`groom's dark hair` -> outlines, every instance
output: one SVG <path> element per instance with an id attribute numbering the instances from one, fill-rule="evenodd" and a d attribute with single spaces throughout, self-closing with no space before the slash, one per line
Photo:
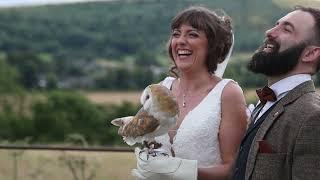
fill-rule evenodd
<path id="1" fill-rule="evenodd" d="M 313 17 L 315 22 L 314 29 L 314 35 L 310 37 L 309 42 L 307 42 L 311 45 L 320 46 L 320 9 L 308 7 L 300 6 L 295 6 L 294 10 L 298 10 L 309 13 Z M 316 72 L 318 72 L 320 68 L 320 56 L 318 62 L 316 69 Z"/>
<path id="2" fill-rule="evenodd" d="M 312 44 L 320 46 L 320 9 L 308 7 L 300 6 L 295 6 L 294 10 L 299 10 L 311 14 L 315 21 L 314 33 L 314 37 L 311 37 L 311 42 Z"/>

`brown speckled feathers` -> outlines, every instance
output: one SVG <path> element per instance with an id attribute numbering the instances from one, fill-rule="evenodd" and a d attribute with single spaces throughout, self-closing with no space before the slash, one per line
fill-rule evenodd
<path id="1" fill-rule="evenodd" d="M 171 94 L 170 90 L 165 87 L 158 84 L 156 84 L 150 87 L 152 93 L 154 94 L 158 94 L 158 96 L 156 96 L 156 100 L 158 101 L 158 104 L 162 104 L 162 106 L 160 106 L 161 111 L 169 113 L 170 116 L 173 116 L 179 113 L 178 105 L 176 103 L 175 97 Z"/>
<path id="2" fill-rule="evenodd" d="M 140 110 L 137 114 L 137 116 L 133 117 L 133 118 L 129 123 L 124 126 L 122 132 L 119 132 L 120 135 L 125 136 L 135 137 L 144 135 L 145 134 L 153 132 L 159 125 L 159 121 L 142 109 L 140 109 Z"/>

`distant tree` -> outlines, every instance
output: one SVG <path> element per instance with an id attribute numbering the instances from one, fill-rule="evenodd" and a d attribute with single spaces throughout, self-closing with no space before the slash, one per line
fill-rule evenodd
<path id="1" fill-rule="evenodd" d="M 146 87 L 148 85 L 154 83 L 159 83 L 155 81 L 155 77 L 154 73 L 150 67 L 138 67 L 134 69 L 133 75 L 135 83 L 136 84 L 138 89 L 142 89 Z"/>
<path id="2" fill-rule="evenodd" d="M 31 137 L 33 132 L 34 132 L 33 125 L 33 119 L 23 114 L 19 114 L 15 112 L 12 105 L 10 104 L 6 104 L 9 105 L 5 108 L 1 110 L 3 111 L 0 114 L 0 126 L 2 130 L 0 132 L 0 139 L 3 140 L 7 140 L 12 141 L 24 139 L 26 137 Z"/>
<path id="3" fill-rule="evenodd" d="M 17 69 L 19 73 L 19 81 L 25 88 L 30 89 L 38 88 L 39 86 L 39 82 L 42 77 L 44 77 L 50 68 L 50 62 L 45 61 L 35 54 L 30 52 L 12 52 L 7 55 L 7 59 L 8 63 Z"/>
<path id="4" fill-rule="evenodd" d="M 34 118 L 35 131 L 34 131 L 36 140 L 53 141 L 63 141 L 66 137 L 67 134 L 77 133 L 83 135 L 87 140 L 91 142 L 95 142 L 95 138 L 97 138 L 102 131 L 105 123 L 103 117 L 103 111 L 93 104 L 89 102 L 86 98 L 79 94 L 72 92 L 54 92 L 49 93 L 46 100 L 39 101 L 34 104 L 32 109 Z"/>
<path id="5" fill-rule="evenodd" d="M 8 64 L 5 58 L 0 58 L 0 93 L 16 92 L 17 89 L 19 89 L 19 84 L 18 86 L 17 80 L 18 74 L 15 68 L 14 68 Z"/>
<path id="6" fill-rule="evenodd" d="M 147 67 L 151 65 L 154 65 L 159 66 L 159 65 L 156 60 L 155 55 L 150 52 L 146 50 L 142 51 L 139 51 L 141 52 L 137 53 L 136 57 L 136 61 L 135 62 L 137 66 L 143 67 Z"/>
<path id="7" fill-rule="evenodd" d="M 259 74 L 255 74 L 251 72 L 247 69 L 247 61 L 245 61 L 237 59 L 238 60 L 235 60 L 231 63 L 228 66 L 224 75 L 224 77 L 233 79 L 239 83 L 241 87 L 249 88 L 252 87 L 259 87 L 265 85 L 265 84 L 267 81 L 265 77 L 263 75 Z"/>

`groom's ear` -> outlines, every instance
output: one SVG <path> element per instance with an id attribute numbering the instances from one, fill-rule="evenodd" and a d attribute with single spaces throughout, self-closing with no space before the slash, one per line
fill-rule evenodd
<path id="1" fill-rule="evenodd" d="M 320 48 L 319 46 L 315 46 L 311 45 L 312 46 L 307 46 L 303 52 L 302 55 L 302 62 L 307 63 L 313 63 L 315 62 L 316 64 L 318 60 L 319 62 L 320 56 Z"/>

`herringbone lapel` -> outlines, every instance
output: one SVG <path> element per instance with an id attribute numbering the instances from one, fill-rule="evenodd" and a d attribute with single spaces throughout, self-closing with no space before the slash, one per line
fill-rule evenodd
<path id="1" fill-rule="evenodd" d="M 256 135 L 252 143 L 247 161 L 246 171 L 245 175 L 245 179 L 248 180 L 251 175 L 253 171 L 256 158 L 258 151 L 258 143 L 255 143 L 258 141 L 263 139 L 266 133 L 273 123 L 275 123 L 283 112 L 286 110 L 285 107 L 288 104 L 294 101 L 301 96 L 306 93 L 315 91 L 315 89 L 314 85 L 312 81 L 308 81 L 301 84 L 292 90 L 284 97 L 280 100 L 270 112 L 258 130 Z"/>

